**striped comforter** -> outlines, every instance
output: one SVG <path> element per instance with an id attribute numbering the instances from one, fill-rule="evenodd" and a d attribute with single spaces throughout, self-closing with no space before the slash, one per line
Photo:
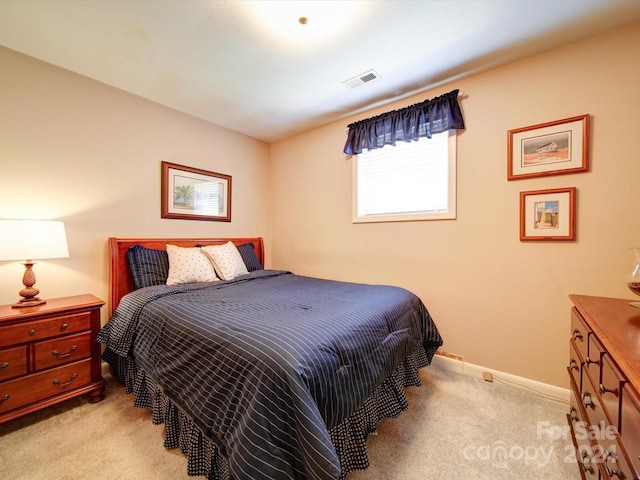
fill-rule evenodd
<path id="1" fill-rule="evenodd" d="M 420 299 L 403 288 L 338 282 L 294 275 L 283 271 L 261 270 L 228 282 L 148 287 L 127 295 L 98 337 L 115 355 L 135 357 L 137 363 L 216 445 L 228 460 L 231 477 L 237 479 L 336 479 L 341 477 L 341 468 L 328 432 L 355 411 L 363 402 L 409 355 L 421 347 L 431 355 L 442 342 L 437 329 Z"/>

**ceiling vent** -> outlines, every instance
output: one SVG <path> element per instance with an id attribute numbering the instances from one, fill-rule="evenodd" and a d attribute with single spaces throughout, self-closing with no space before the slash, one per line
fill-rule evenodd
<path id="1" fill-rule="evenodd" d="M 342 82 L 345 86 L 352 89 L 364 84 L 372 81 L 376 79 L 380 78 L 380 76 L 376 71 L 372 69 Z"/>

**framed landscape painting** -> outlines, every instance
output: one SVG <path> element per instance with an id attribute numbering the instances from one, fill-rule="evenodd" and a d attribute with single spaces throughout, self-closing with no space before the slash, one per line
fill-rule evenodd
<path id="1" fill-rule="evenodd" d="M 512 130 L 508 131 L 508 165 L 507 180 L 513 180 L 551 175 L 585 172 L 589 170 L 589 114 L 574 117 Z"/>
<path id="2" fill-rule="evenodd" d="M 161 218 L 167 218 L 218 221 L 231 221 L 231 176 L 161 161 L 162 166 L 161 185 Z"/>

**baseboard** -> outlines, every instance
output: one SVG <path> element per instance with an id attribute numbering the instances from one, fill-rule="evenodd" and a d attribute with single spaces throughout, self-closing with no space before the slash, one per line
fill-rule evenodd
<path id="1" fill-rule="evenodd" d="M 437 353 L 433 358 L 432 365 L 448 371 L 468 375 L 483 379 L 483 372 L 489 372 L 498 383 L 504 383 L 519 388 L 527 390 L 550 399 L 568 403 L 570 399 L 570 390 L 563 388 L 507 373 L 491 369 L 452 358 Z"/>

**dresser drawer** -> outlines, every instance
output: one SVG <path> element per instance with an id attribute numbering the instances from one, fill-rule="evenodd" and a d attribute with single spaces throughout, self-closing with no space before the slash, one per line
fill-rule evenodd
<path id="1" fill-rule="evenodd" d="M 637 478 L 629 463 L 624 447 L 617 441 L 601 441 L 600 446 L 602 449 L 601 458 L 599 459 L 602 472 L 601 479 L 626 480 L 634 480 Z"/>
<path id="2" fill-rule="evenodd" d="M 0 381 L 3 381 L 23 375 L 27 373 L 27 345 L 0 350 Z"/>
<path id="3" fill-rule="evenodd" d="M 584 324 L 582 319 L 574 308 L 571 313 L 571 341 L 579 355 L 581 361 L 584 361 L 587 357 L 589 330 L 587 326 Z"/>
<path id="4" fill-rule="evenodd" d="M 581 379 L 582 363 L 573 343 L 574 342 L 570 342 L 570 356 L 567 368 L 568 373 L 572 377 L 578 392 L 581 390 Z"/>
<path id="5" fill-rule="evenodd" d="M 617 430 L 620 430 L 621 389 L 626 380 L 625 378 L 611 358 L 609 354 L 602 355 L 601 374 L 601 378 L 599 388 L 603 407 L 611 425 L 616 427 Z"/>
<path id="6" fill-rule="evenodd" d="M 588 423 L 598 429 L 604 429 L 609 423 L 603 410 L 595 382 L 592 382 L 588 374 L 584 373 L 582 380 L 581 398 L 580 399 L 587 417 L 583 419 Z"/>
<path id="7" fill-rule="evenodd" d="M 589 439 L 589 431 L 581 413 L 582 408 L 578 403 L 575 392 L 571 388 L 570 395 L 570 410 L 567 416 L 571 432 L 571 437 L 575 454 L 575 459 L 578 464 L 582 478 L 588 480 L 598 480 L 598 473 L 599 471 L 597 463 L 598 458 L 594 450 L 593 445 Z"/>
<path id="8" fill-rule="evenodd" d="M 640 476 L 640 397 L 634 388 L 630 384 L 625 384 L 622 388 L 622 399 L 620 429 L 620 433 L 626 446 L 626 450 L 632 466 L 636 472 L 636 476 Z"/>
<path id="9" fill-rule="evenodd" d="M 586 369 L 595 385 L 598 386 L 600 382 L 602 356 L 605 350 L 601 344 L 595 336 L 590 334 L 588 342 L 588 354 L 585 360 Z"/>
<path id="10" fill-rule="evenodd" d="M 34 348 L 35 367 L 34 371 L 38 371 L 76 361 L 90 357 L 91 353 L 91 332 L 84 333 L 56 338 L 51 340 L 35 343 Z"/>
<path id="11" fill-rule="evenodd" d="M 56 317 L 0 327 L 0 347 L 16 344 L 31 342 L 64 334 L 90 330 L 90 312 L 83 312 L 81 313 L 56 316 Z"/>
<path id="12" fill-rule="evenodd" d="M 91 358 L 81 361 L 9 381 L 0 384 L 0 414 L 65 392 L 91 383 Z"/>

